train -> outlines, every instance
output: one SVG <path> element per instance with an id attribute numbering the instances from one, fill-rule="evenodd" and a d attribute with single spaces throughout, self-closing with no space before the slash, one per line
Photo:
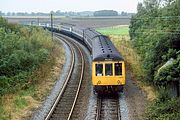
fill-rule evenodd
<path id="1" fill-rule="evenodd" d="M 54 29 L 64 34 L 67 34 L 76 38 L 80 41 L 84 43 L 89 50 L 92 56 L 92 81 L 93 89 L 96 93 L 115 92 L 123 92 L 123 88 L 125 84 L 126 80 L 125 69 L 125 64 L 124 60 L 122 56 L 115 47 L 112 42 L 108 36 L 103 35 L 92 28 L 79 28 L 75 26 L 70 26 L 61 25 L 57 26 L 54 26 Z"/>

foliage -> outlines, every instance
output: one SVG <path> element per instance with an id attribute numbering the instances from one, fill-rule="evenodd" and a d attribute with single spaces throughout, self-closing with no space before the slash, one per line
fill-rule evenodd
<path id="1" fill-rule="evenodd" d="M 180 28 L 180 14 L 179 10 L 180 8 L 180 4 L 179 0 L 169 0 L 171 1 L 163 0 L 162 1 L 156 0 L 144 0 L 144 2 L 143 3 L 139 3 L 137 7 L 138 13 L 134 16 L 132 17 L 131 22 L 129 27 L 130 29 L 129 31 L 131 39 L 135 48 L 141 56 L 143 62 L 143 66 L 147 71 L 148 76 L 146 79 L 151 82 L 156 84 L 157 85 L 164 85 L 173 80 L 180 80 L 179 67 L 179 54 Z M 174 60 L 173 64 L 168 67 L 162 72 L 158 75 L 156 75 L 157 72 L 159 68 L 169 60 L 171 59 L 172 57 Z"/>
<path id="2" fill-rule="evenodd" d="M 96 11 L 94 12 L 94 16 L 118 16 L 118 12 L 113 10 L 99 10 L 101 11 Z"/>
<path id="3" fill-rule="evenodd" d="M 141 57 L 143 63 L 143 67 L 146 69 L 147 73 L 146 81 L 153 83 L 158 88 L 159 94 L 158 99 L 153 102 L 147 109 L 146 118 L 148 120 L 178 120 L 180 117 L 180 99 L 171 98 L 168 88 L 168 84 L 175 81 L 176 83 L 180 82 L 180 52 L 179 48 L 180 38 L 180 11 L 179 13 L 180 7 L 180 0 L 144 0 L 143 3 L 139 3 L 137 7 L 138 13 L 132 17 L 129 28 L 130 28 L 129 33 L 134 47 L 137 51 Z M 179 87 L 178 85 L 177 83 L 177 87 Z"/>
<path id="4" fill-rule="evenodd" d="M 164 102 L 156 102 L 150 106 L 146 114 L 146 120 L 179 120 L 180 116 L 180 99 L 169 99 L 171 100 L 167 100 Z"/>
<path id="5" fill-rule="evenodd" d="M 157 85 L 165 85 L 165 86 L 171 81 L 175 81 L 179 80 L 180 70 L 180 53 L 177 57 L 177 59 L 173 59 L 172 62 L 172 63 L 166 65 L 165 63 L 166 66 L 161 67 L 161 70 L 160 68 L 158 72 L 155 76 L 154 81 Z"/>
<path id="6" fill-rule="evenodd" d="M 0 95 L 3 95 L 7 93 L 14 92 L 19 89 L 23 89 L 22 88 L 24 84 L 32 83 L 35 81 L 30 81 L 29 77 L 30 78 L 32 71 L 36 69 L 39 65 L 48 60 L 48 57 L 53 47 L 52 41 L 51 41 L 50 37 L 46 37 L 46 38 L 43 36 L 47 36 L 48 33 L 43 30 L 44 29 L 33 27 L 26 27 L 18 25 L 9 24 L 6 20 L 1 17 L 0 18 Z"/>

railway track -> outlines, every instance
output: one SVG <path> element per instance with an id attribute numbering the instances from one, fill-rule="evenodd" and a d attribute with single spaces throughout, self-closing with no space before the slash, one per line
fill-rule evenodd
<path id="1" fill-rule="evenodd" d="M 45 119 L 46 120 L 53 120 L 60 119 L 67 120 L 71 119 L 72 114 L 77 101 L 77 100 L 80 90 L 83 78 L 84 72 L 84 65 L 85 67 L 84 57 L 82 52 L 78 45 L 76 45 L 76 43 L 69 40 L 68 39 L 68 38 L 63 37 L 56 34 L 56 37 L 64 41 L 69 47 L 71 51 L 72 56 L 72 60 L 70 70 L 62 89 L 48 114 Z M 76 68 L 74 70 L 75 62 L 78 64 Z M 79 71 L 79 74 L 77 74 L 77 71 Z M 78 59 L 78 60 L 75 59 L 79 58 Z M 79 61 L 79 62 L 76 61 L 80 60 Z"/>
<path id="2" fill-rule="evenodd" d="M 118 95 L 114 96 L 99 96 L 97 100 L 97 109 L 96 120 L 121 120 L 120 109 Z"/>

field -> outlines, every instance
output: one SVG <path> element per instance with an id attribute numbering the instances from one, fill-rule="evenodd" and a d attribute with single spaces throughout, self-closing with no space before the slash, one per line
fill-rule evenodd
<path id="1" fill-rule="evenodd" d="M 83 27 L 84 28 L 89 27 L 96 28 L 107 27 L 121 25 L 129 25 L 130 19 L 130 17 L 61 17 L 63 16 L 59 17 L 54 16 L 54 24 L 67 23 L 73 24 L 79 27 Z M 25 17 L 7 17 L 5 18 L 9 21 L 7 22 L 14 23 L 29 24 L 34 23 L 32 24 L 43 23 L 50 23 L 50 17 L 48 16 L 41 17 L 37 16 L 31 16 L 33 17 L 27 16 L 28 17 L 24 16 Z"/>
<path id="2" fill-rule="evenodd" d="M 107 35 L 128 35 L 128 33 L 129 29 L 127 25 L 124 25 L 122 26 L 109 27 L 103 28 L 97 28 L 96 30 L 101 33 Z"/>

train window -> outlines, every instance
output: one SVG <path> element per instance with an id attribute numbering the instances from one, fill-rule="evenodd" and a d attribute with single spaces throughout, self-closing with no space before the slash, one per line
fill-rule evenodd
<path id="1" fill-rule="evenodd" d="M 103 64 L 96 64 L 96 76 L 103 76 Z"/>
<path id="2" fill-rule="evenodd" d="M 105 64 L 105 75 L 108 76 L 112 76 L 112 64 Z"/>
<path id="3" fill-rule="evenodd" d="M 115 63 L 115 75 L 122 75 L 122 63 Z"/>

